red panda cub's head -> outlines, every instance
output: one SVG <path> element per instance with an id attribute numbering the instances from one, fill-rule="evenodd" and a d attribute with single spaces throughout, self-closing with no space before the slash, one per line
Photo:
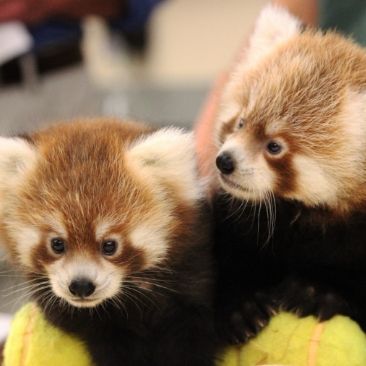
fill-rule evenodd
<path id="1" fill-rule="evenodd" d="M 192 222 L 197 219 L 197 201 L 201 199 L 201 190 L 197 180 L 192 136 L 172 127 L 153 132 L 142 124 L 98 120 L 61 124 L 31 135 L 29 139 L 0 137 L 0 237 L 12 260 L 28 274 L 39 279 L 41 285 L 36 292 L 46 288 L 67 303 L 76 307 L 93 307 L 118 295 L 126 279 L 133 282 L 133 275 L 158 268 L 187 248 L 180 247 L 181 239 L 189 232 Z"/>
<path id="2" fill-rule="evenodd" d="M 271 196 L 297 201 L 309 207 L 323 207 L 337 213 L 344 214 L 366 203 L 366 51 L 349 40 L 333 32 L 324 33 L 313 30 L 303 30 L 299 21 L 283 9 L 269 5 L 261 12 L 243 59 L 234 72 L 223 94 L 222 106 L 217 125 L 217 140 L 219 147 L 216 163 L 221 186 L 235 197 L 260 202 Z"/>

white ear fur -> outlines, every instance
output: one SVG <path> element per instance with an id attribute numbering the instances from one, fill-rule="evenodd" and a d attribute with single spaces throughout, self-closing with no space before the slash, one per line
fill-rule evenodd
<path id="1" fill-rule="evenodd" d="M 292 15 L 285 9 L 275 5 L 267 5 L 258 16 L 253 33 L 250 39 L 248 48 L 245 49 L 245 53 L 242 62 L 239 63 L 234 70 L 229 81 L 224 89 L 221 100 L 221 109 L 218 118 L 218 128 L 221 128 L 222 123 L 228 121 L 239 114 L 242 107 L 242 97 L 241 92 L 243 89 L 243 77 L 247 71 L 251 69 L 259 61 L 267 55 L 278 46 L 285 42 L 295 35 L 300 33 L 301 23 L 297 18 Z"/>
<path id="2" fill-rule="evenodd" d="M 250 39 L 249 48 L 247 49 L 246 60 L 246 64 L 252 65 L 282 43 L 288 40 L 295 35 L 300 33 L 301 27 L 301 21 L 291 14 L 284 8 L 274 5 L 267 5 L 261 12 L 256 22 L 253 33 Z"/>
<path id="3" fill-rule="evenodd" d="M 36 157 L 36 151 L 28 142 L 20 138 L 12 138 L 0 137 L 0 188 L 3 188 L 7 186 L 11 187 L 18 182 L 20 177 L 34 164 Z"/>
<path id="4" fill-rule="evenodd" d="M 180 129 L 171 127 L 162 129 L 135 143 L 127 153 L 127 158 L 133 161 L 133 165 L 137 164 L 138 169 L 159 180 L 165 181 L 170 183 L 184 199 L 191 200 L 196 200 L 202 197 L 202 186 L 199 182 L 196 164 L 195 147 L 193 133 L 187 133 Z"/>

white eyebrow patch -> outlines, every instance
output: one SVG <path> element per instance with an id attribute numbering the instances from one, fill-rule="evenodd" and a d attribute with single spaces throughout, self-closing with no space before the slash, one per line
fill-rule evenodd
<path id="1" fill-rule="evenodd" d="M 96 225 L 95 230 L 95 237 L 97 241 L 99 241 L 105 238 L 106 235 L 109 234 L 109 233 L 112 228 L 116 223 L 116 220 L 114 220 L 110 218 L 111 219 L 103 219 L 99 221 Z"/>
<path id="2" fill-rule="evenodd" d="M 266 129 L 265 131 L 266 135 L 270 136 L 274 136 L 286 130 L 286 122 L 282 120 L 273 120 L 268 124 L 266 125 Z"/>
<path id="3" fill-rule="evenodd" d="M 240 112 L 242 108 L 241 104 L 231 100 L 223 105 L 220 112 L 218 120 L 219 120 L 219 126 L 221 126 L 221 122 L 227 122 L 231 120 L 237 116 Z"/>
<path id="4" fill-rule="evenodd" d="M 142 224 L 133 229 L 129 236 L 132 244 L 135 248 L 143 250 L 147 261 L 149 266 L 153 266 L 161 262 L 166 258 L 168 251 L 167 230 L 161 225 Z"/>
<path id="5" fill-rule="evenodd" d="M 53 214 L 46 218 L 45 220 L 45 224 L 49 226 L 54 233 L 62 237 L 63 238 L 67 239 L 68 235 L 67 231 L 64 225 L 63 224 L 62 218 L 57 214 Z"/>

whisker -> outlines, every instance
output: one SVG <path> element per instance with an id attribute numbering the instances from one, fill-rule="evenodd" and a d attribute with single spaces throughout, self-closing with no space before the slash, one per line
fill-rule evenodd
<path id="1" fill-rule="evenodd" d="M 137 299 L 133 295 L 132 293 L 129 293 L 129 290 L 132 290 L 127 287 L 124 287 L 125 291 L 124 291 L 123 295 L 127 297 L 128 300 L 132 302 L 135 307 L 139 310 L 141 318 L 143 317 L 143 312 L 141 308 L 138 303 Z"/>
<path id="2" fill-rule="evenodd" d="M 29 285 L 31 286 L 28 286 L 16 289 L 17 290 L 12 290 L 5 289 L 4 291 L 8 290 L 9 292 L 3 295 L 5 297 L 11 296 L 15 294 L 21 293 L 30 289 L 35 289 L 39 290 L 44 289 L 49 287 L 50 286 L 46 285 L 42 287 L 36 287 L 33 285 Z"/>

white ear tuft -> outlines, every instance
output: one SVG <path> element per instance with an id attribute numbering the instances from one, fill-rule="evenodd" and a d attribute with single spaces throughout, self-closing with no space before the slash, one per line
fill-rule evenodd
<path id="1" fill-rule="evenodd" d="M 199 183 L 196 163 L 195 146 L 193 137 L 193 133 L 187 133 L 180 129 L 171 127 L 159 130 L 134 144 L 127 153 L 127 157 L 133 164 L 133 166 L 138 167 L 150 176 L 173 185 L 185 199 L 196 200 L 202 197 L 202 188 Z"/>
<path id="2" fill-rule="evenodd" d="M 28 142 L 20 138 L 12 138 L 0 137 L 0 188 L 4 188 L 4 186 L 11 186 L 15 184 L 22 174 L 30 168 L 34 164 L 36 156 L 36 151 Z"/>
<path id="3" fill-rule="evenodd" d="M 256 22 L 253 33 L 250 39 L 249 47 L 247 51 L 246 62 L 252 65 L 276 47 L 289 39 L 295 35 L 300 33 L 301 29 L 301 21 L 291 14 L 284 8 L 274 5 L 267 5 L 261 12 Z"/>
<path id="4" fill-rule="evenodd" d="M 178 128 L 170 127 L 161 129 L 136 142 L 130 150 L 130 154 L 140 158 L 144 165 L 149 165 L 159 167 L 159 166 L 168 164 L 175 163 L 185 156 L 193 154 L 194 148 L 193 137 L 191 133 L 187 133 Z"/>

